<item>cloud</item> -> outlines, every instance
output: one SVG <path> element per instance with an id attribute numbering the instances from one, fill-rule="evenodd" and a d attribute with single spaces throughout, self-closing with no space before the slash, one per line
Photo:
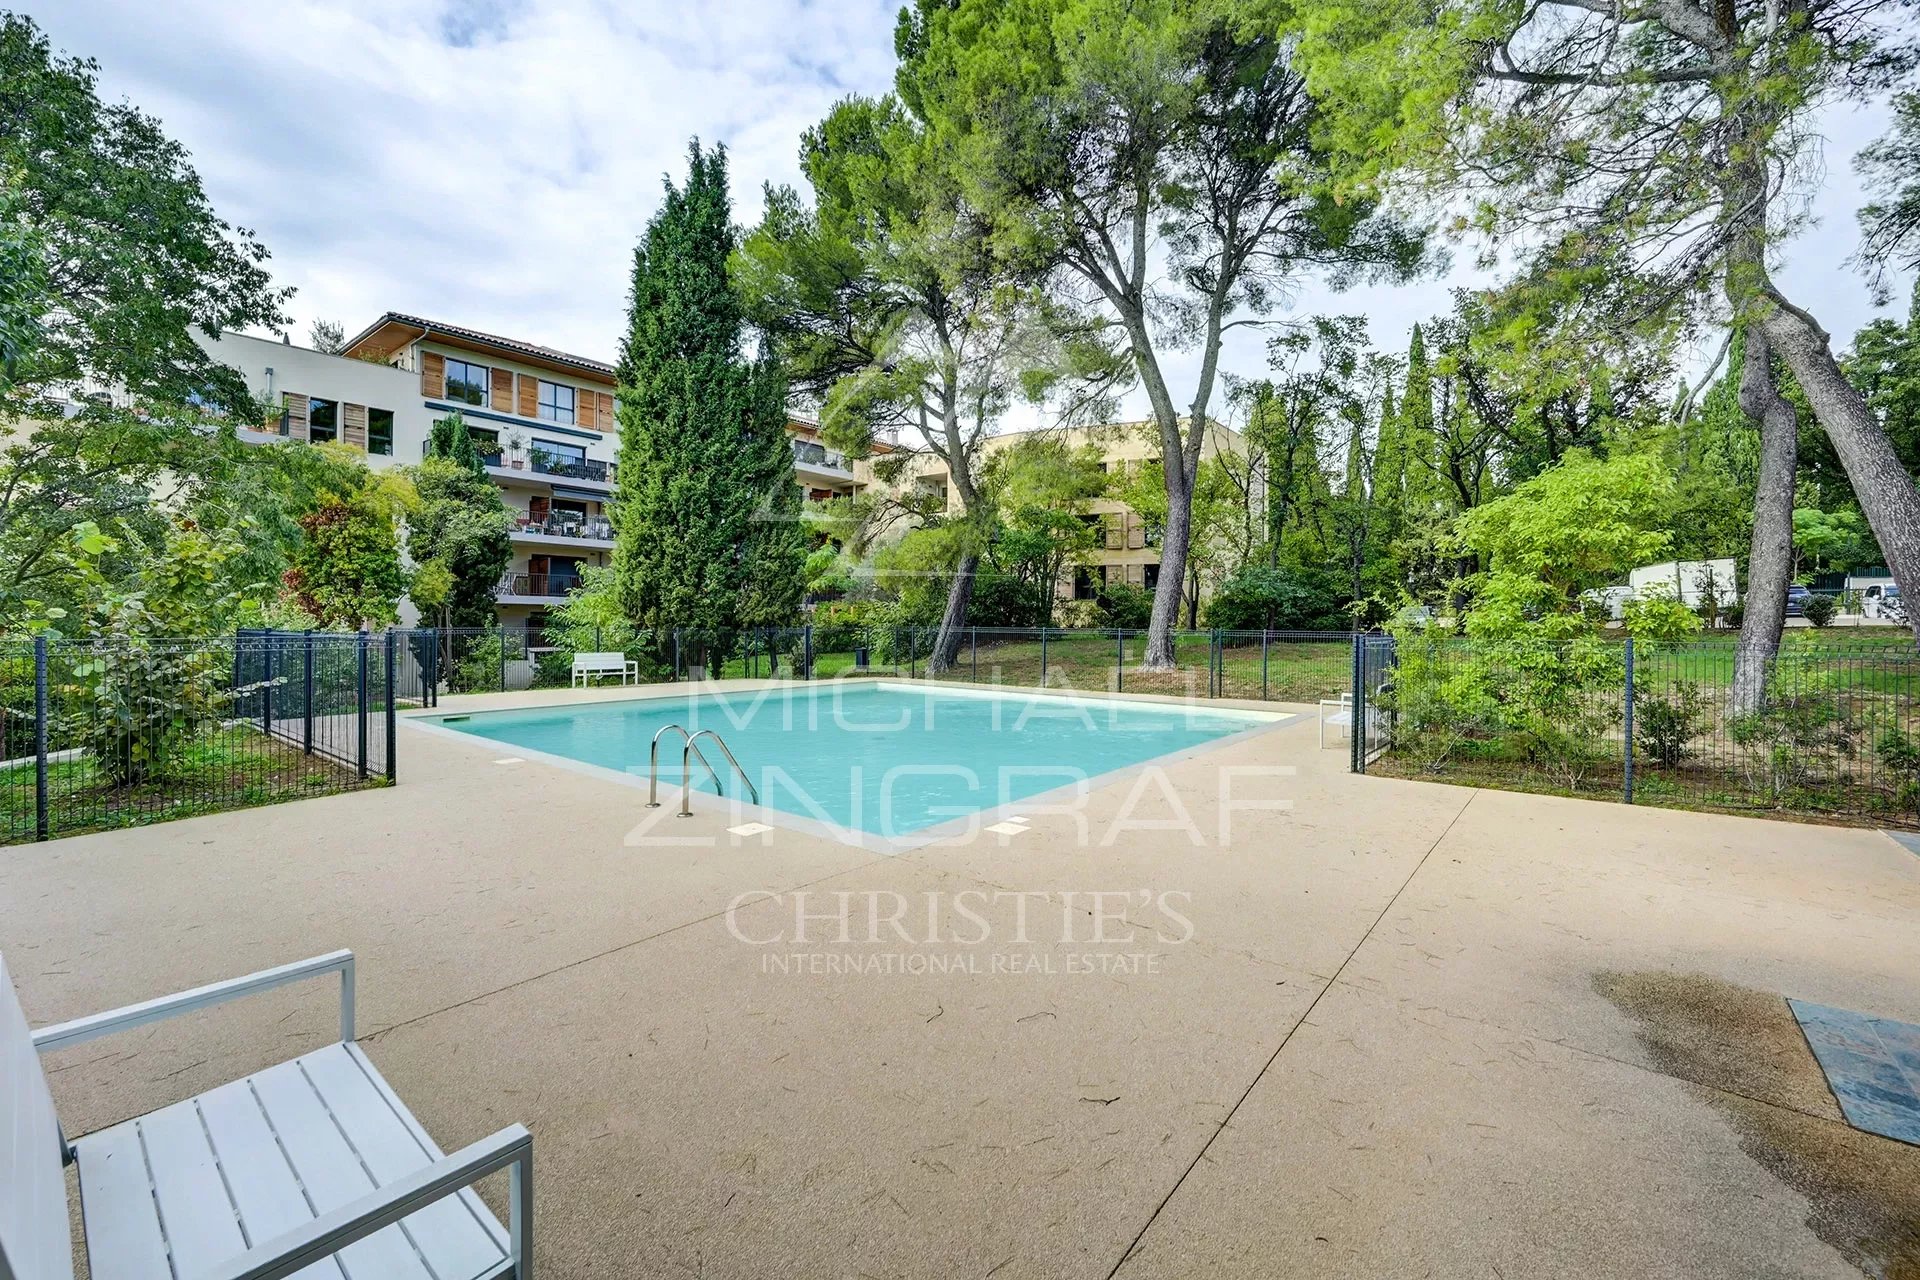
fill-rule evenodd
<path id="1" fill-rule="evenodd" d="M 189 150 L 221 214 L 261 235 L 278 281 L 295 286 L 296 336 L 316 317 L 340 320 L 351 332 L 389 308 L 419 312 L 606 359 L 618 349 L 633 245 L 658 202 L 663 174 L 683 175 L 689 138 L 729 145 L 737 218 L 756 218 L 763 181 L 797 181 L 798 135 L 848 91 L 884 92 L 892 77 L 892 0 L 816 9 L 797 0 L 645 7 L 588 0 L 325 0 L 269 4 L 181 0 L 165 5 L 66 0 L 28 6 L 60 48 L 100 60 L 102 91 L 154 113 Z"/>
<path id="2" fill-rule="evenodd" d="M 735 0 L 705 5 L 579 0 L 178 0 L 162 5 L 110 0 L 29 0 L 26 7 L 62 49 L 100 60 L 102 91 L 146 108 L 188 147 L 222 215 L 256 230 L 271 251 L 278 281 L 297 286 L 295 336 L 316 316 L 341 321 L 351 333 L 387 309 L 416 312 L 608 359 L 621 339 L 631 250 L 659 199 L 662 174 L 682 175 L 689 138 L 729 145 L 736 218 L 757 218 L 763 182 L 798 182 L 798 136 L 840 97 L 890 88 L 895 0 Z M 1819 224 L 1784 252 L 1780 281 L 1843 341 L 1872 314 L 1866 288 L 1844 262 L 1857 238 L 1852 153 L 1882 129 L 1883 112 L 1849 110 L 1822 121 L 1831 135 L 1824 181 L 1812 207 Z M 1473 277 L 1462 270 L 1445 279 L 1337 293 L 1320 280 L 1302 281 L 1292 314 L 1366 314 L 1377 345 L 1401 351 L 1411 323 L 1449 309 L 1448 289 Z M 1243 329 L 1226 348 L 1224 369 L 1251 378 L 1265 372 L 1264 336 Z M 1190 398 L 1198 359 L 1176 352 L 1166 363 L 1178 399 Z M 1125 409 L 1145 412 L 1137 393 Z"/>

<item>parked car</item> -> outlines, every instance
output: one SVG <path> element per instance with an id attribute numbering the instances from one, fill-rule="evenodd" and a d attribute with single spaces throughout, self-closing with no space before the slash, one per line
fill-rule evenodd
<path id="1" fill-rule="evenodd" d="M 1895 584 L 1874 584 L 1868 586 L 1861 592 L 1862 612 L 1866 618 L 1904 621 L 1907 615 L 1899 587 Z"/>
<path id="2" fill-rule="evenodd" d="M 1897 585 L 1889 585 L 1883 589 L 1878 601 L 1876 610 L 1871 616 L 1881 620 L 1901 624 L 1907 623 L 1909 618 L 1904 599 Z"/>
<path id="3" fill-rule="evenodd" d="M 1792 584 L 1787 589 L 1785 608 L 1785 617 L 1804 617 L 1806 603 L 1814 593 L 1807 587 L 1799 584 Z"/>

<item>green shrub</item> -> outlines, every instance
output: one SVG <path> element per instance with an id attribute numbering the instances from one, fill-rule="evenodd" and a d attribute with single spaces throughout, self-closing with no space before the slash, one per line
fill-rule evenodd
<path id="1" fill-rule="evenodd" d="M 1690 754 L 1689 744 L 1703 729 L 1711 703 L 1694 682 L 1683 681 L 1674 683 L 1665 695 L 1635 692 L 1635 727 L 1639 748 L 1655 763 L 1665 767 L 1674 767 Z"/>
<path id="2" fill-rule="evenodd" d="M 1101 591 L 1098 601 L 1105 626 L 1124 629 L 1145 629 L 1150 621 L 1154 595 L 1143 587 L 1123 582 L 1109 582 Z"/>
<path id="3" fill-rule="evenodd" d="M 1729 628 L 1736 629 L 1740 628 L 1743 622 L 1744 614 L 1744 605 L 1737 602 L 1728 606 L 1721 611 L 1721 616 Z"/>
<path id="4" fill-rule="evenodd" d="M 457 693 L 502 690 L 503 637 L 496 632 L 485 636 L 470 639 L 456 655 L 448 680 L 450 691 Z"/>
<path id="5" fill-rule="evenodd" d="M 1040 587 L 1011 575 L 981 572 L 975 579 L 967 611 L 967 622 L 971 626 L 1021 628 L 1042 626 L 1048 614 L 1046 592 Z M 931 619 L 924 620 L 924 625 L 937 625 L 940 617 L 937 612 Z"/>
<path id="6" fill-rule="evenodd" d="M 1898 729 L 1887 729 L 1875 743 L 1880 762 L 1893 782 L 1896 804 L 1900 809 L 1911 811 L 1920 807 L 1920 744 L 1910 735 Z"/>
<path id="7" fill-rule="evenodd" d="M 1727 728 L 1735 743 L 1747 749 L 1741 765 L 1751 787 L 1783 802 L 1796 792 L 1837 777 L 1843 763 L 1858 756 L 1857 728 L 1842 697 L 1837 696 L 1836 676 L 1830 663 L 1822 663 L 1818 652 L 1803 645 L 1783 645 L 1775 661 L 1762 710 L 1735 719 Z"/>
<path id="8" fill-rule="evenodd" d="M 1624 602 L 1623 620 L 1626 631 L 1637 641 L 1677 641 L 1693 636 L 1702 629 L 1703 621 L 1696 611 L 1682 604 L 1669 592 L 1656 592 Z"/>
<path id="9" fill-rule="evenodd" d="M 1232 631 L 1285 630 L 1346 630 L 1348 618 L 1342 610 L 1340 593 L 1322 574 L 1252 565 L 1223 582 L 1205 608 L 1203 619 L 1207 627 Z"/>
<path id="10" fill-rule="evenodd" d="M 1813 627 L 1823 628 L 1830 624 L 1836 612 L 1836 603 L 1832 596 L 1820 594 L 1812 594 L 1806 601 L 1803 607 L 1804 616 Z"/>

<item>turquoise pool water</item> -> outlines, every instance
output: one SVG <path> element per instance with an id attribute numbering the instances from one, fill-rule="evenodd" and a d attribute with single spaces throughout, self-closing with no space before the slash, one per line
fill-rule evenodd
<path id="1" fill-rule="evenodd" d="M 1287 717 L 1251 712 L 1094 699 L 959 691 L 890 683 L 838 682 L 722 695 L 710 692 L 615 702 L 432 718 L 444 728 L 645 778 L 650 742 L 668 724 L 718 731 L 758 787 L 763 805 L 846 829 L 894 838 L 1277 722 Z M 661 803 L 677 802 L 681 756 L 678 734 L 661 743 Z M 707 742 L 704 753 L 725 776 L 725 758 Z M 696 788 L 711 792 L 714 786 L 695 760 Z"/>

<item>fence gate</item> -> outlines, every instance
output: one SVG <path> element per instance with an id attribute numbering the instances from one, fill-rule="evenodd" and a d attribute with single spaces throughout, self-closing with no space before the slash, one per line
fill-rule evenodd
<path id="1" fill-rule="evenodd" d="M 1350 728 L 1350 771 L 1364 774 L 1368 764 L 1389 746 L 1391 731 L 1391 699 L 1382 695 L 1391 693 L 1396 657 L 1395 641 L 1390 635 L 1360 634 L 1353 638 L 1351 686 L 1352 690 L 1352 724 Z"/>

